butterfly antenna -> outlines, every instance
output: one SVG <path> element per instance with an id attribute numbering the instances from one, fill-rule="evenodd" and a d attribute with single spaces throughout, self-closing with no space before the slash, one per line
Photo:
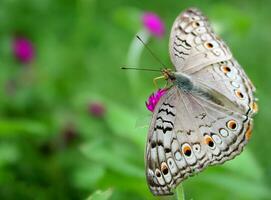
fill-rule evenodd
<path id="1" fill-rule="evenodd" d="M 137 35 L 136 34 L 137 39 L 144 45 L 153 57 L 165 68 L 167 68 L 165 64 L 157 57 L 145 42 Z"/>
<path id="2" fill-rule="evenodd" d="M 126 67 L 121 67 L 121 69 L 128 70 L 134 70 L 147 71 L 161 72 L 161 70 L 151 69 L 144 68 L 140 68 Z"/>

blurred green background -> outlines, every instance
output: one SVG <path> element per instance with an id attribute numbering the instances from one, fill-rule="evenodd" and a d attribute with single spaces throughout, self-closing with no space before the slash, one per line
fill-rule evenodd
<path id="1" fill-rule="evenodd" d="M 107 1 L 103 0 L 0 0 L 0 7 L 0 193 L 0 199 L 111 199 L 116 200 L 137 199 L 159 199 L 151 195 L 145 182 L 144 154 L 148 122 L 151 113 L 145 108 L 145 101 L 155 88 L 151 80 L 160 74 L 147 72 L 123 71 L 119 67 L 129 64 L 133 67 L 150 67 L 156 69 L 161 67 L 142 46 L 139 42 L 135 43 L 135 35 L 140 32 L 145 33 L 141 18 L 145 11 L 155 12 L 165 22 L 166 34 L 161 38 L 150 36 L 147 41 L 150 47 L 161 60 L 171 67 L 168 52 L 168 38 L 170 29 L 176 16 L 187 7 L 197 6 L 207 15 L 217 31 L 230 47 L 234 55 L 244 68 L 256 87 L 260 110 L 255 119 L 254 131 L 251 141 L 243 153 L 235 159 L 221 166 L 211 167 L 183 183 L 186 199 L 271 199 L 271 129 L 268 124 L 271 120 L 270 103 L 271 53 L 271 11 L 271 1 L 235 0 L 224 1 L 212 0 L 199 1 L 169 0 L 130 1 L 124 0 Z M 30 62 L 26 63 L 15 57 L 13 46 L 17 36 L 27 38 L 34 48 L 34 55 Z M 177 199 L 173 196 L 161 199 Z M 133 58 L 134 53 L 138 55 L 138 60 Z"/>

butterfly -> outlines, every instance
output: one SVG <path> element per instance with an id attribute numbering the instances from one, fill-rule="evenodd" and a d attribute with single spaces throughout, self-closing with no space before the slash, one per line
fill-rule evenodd
<path id="1" fill-rule="evenodd" d="M 250 80 L 238 62 L 233 58 L 232 54 L 226 44 L 214 32 L 205 16 L 197 8 L 190 8 L 183 12 L 176 18 L 171 31 L 169 45 L 170 58 L 176 70 L 175 72 L 168 69 L 161 70 L 165 78 L 171 83 L 166 92 L 161 98 L 155 107 L 149 129 L 145 155 L 146 175 L 148 184 L 151 192 L 155 195 L 171 195 L 180 182 L 212 165 L 222 164 L 240 154 L 250 138 L 253 125 L 253 117 L 257 111 L 257 107 L 256 100 L 253 95 L 255 88 Z"/>

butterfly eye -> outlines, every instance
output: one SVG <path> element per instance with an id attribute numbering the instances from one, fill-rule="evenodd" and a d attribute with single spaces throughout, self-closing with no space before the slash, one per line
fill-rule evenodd
<path id="1" fill-rule="evenodd" d="M 235 92 L 236 96 L 240 98 L 240 99 L 244 99 L 244 95 L 243 94 L 240 90 L 236 90 Z"/>
<path id="2" fill-rule="evenodd" d="M 191 156 L 192 153 L 191 148 L 188 144 L 187 144 L 183 146 L 183 151 L 184 155 L 188 156 L 187 157 Z"/>
<path id="3" fill-rule="evenodd" d="M 227 127 L 232 130 L 236 130 L 237 129 L 237 125 L 236 121 L 232 120 L 231 120 L 227 122 Z"/>
<path id="4" fill-rule="evenodd" d="M 207 49 L 212 49 L 213 48 L 213 44 L 209 42 L 207 42 L 205 43 L 204 44 Z"/>

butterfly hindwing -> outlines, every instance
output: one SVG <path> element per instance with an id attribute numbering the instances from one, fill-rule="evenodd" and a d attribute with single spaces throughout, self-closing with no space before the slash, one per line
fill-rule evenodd
<path id="1" fill-rule="evenodd" d="M 154 112 L 151 125 L 149 130 L 148 141 L 146 151 L 146 165 L 147 181 L 152 192 L 156 195 L 165 195 L 172 194 L 172 189 L 176 187 L 181 181 L 205 169 L 207 166 L 222 163 L 234 157 L 240 153 L 248 140 L 252 125 L 252 121 L 249 117 L 230 111 L 200 97 L 186 94 L 181 91 L 174 85 L 159 102 Z"/>

